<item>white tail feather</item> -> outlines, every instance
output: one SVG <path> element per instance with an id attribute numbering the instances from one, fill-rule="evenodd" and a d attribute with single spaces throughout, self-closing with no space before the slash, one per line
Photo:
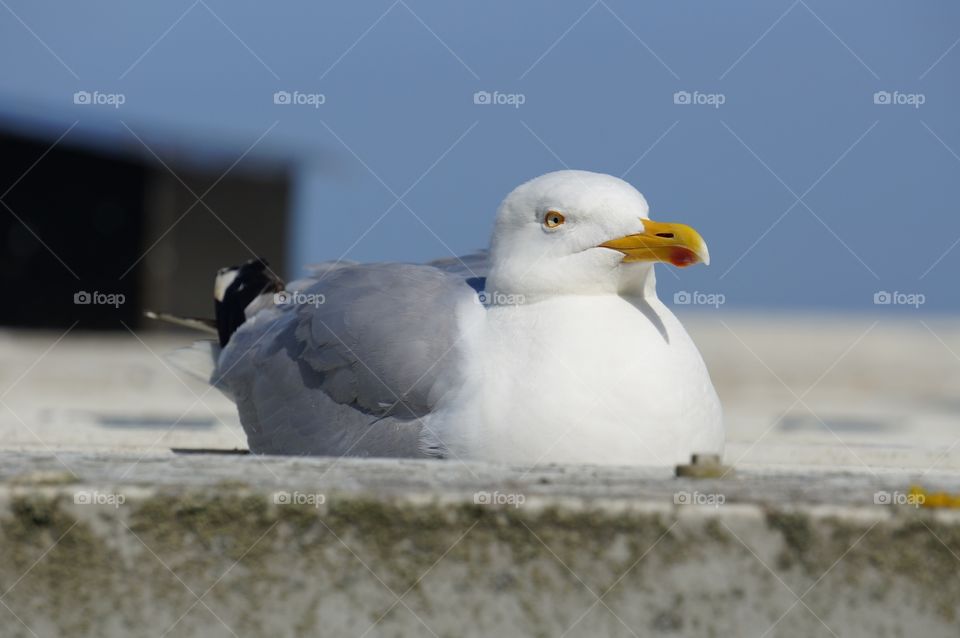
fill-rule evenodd
<path id="1" fill-rule="evenodd" d="M 182 317 L 166 313 L 158 313 L 151 311 L 147 311 L 143 314 L 148 318 L 172 324 L 181 326 L 212 334 L 217 334 L 216 329 L 211 320 L 195 318 Z"/>

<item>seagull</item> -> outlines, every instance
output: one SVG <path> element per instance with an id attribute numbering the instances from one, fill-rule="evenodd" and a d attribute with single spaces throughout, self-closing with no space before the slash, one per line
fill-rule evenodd
<path id="1" fill-rule="evenodd" d="M 700 353 L 678 319 L 657 297 L 654 265 L 659 262 L 681 267 L 710 262 L 707 245 L 690 225 L 652 221 L 645 197 L 629 183 L 610 175 L 574 170 L 547 173 L 515 188 L 499 206 L 488 251 L 423 264 L 328 262 L 312 266 L 309 277 L 284 285 L 262 258 L 218 272 L 215 287 L 218 340 L 194 346 L 185 367 L 197 372 L 235 401 L 251 452 L 261 454 L 380 457 L 432 457 L 532 465 L 550 463 L 667 466 L 688 462 L 693 454 L 723 454 L 724 434 L 721 406 Z"/>

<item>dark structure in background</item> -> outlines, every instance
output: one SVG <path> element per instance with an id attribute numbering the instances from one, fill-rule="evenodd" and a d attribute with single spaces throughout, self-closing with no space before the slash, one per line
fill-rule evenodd
<path id="1" fill-rule="evenodd" d="M 257 253 L 277 266 L 285 263 L 289 183 L 288 170 L 280 164 L 256 163 L 253 171 L 240 164 L 226 174 L 232 162 L 209 162 L 200 167 L 163 158 L 166 167 L 139 146 L 73 146 L 69 135 L 51 148 L 56 138 L 44 139 L 9 131 L 0 132 L 0 269 L 4 301 L 0 303 L 0 325 L 8 326 L 64 329 L 77 322 L 77 329 L 123 329 L 123 323 L 133 328 L 142 325 L 144 308 L 186 315 L 213 316 L 212 281 L 219 267 L 243 262 Z"/>
<path id="2" fill-rule="evenodd" d="M 0 229 L 3 249 L 0 253 L 0 286 L 6 299 L 0 306 L 0 324 L 33 327 L 67 327 L 79 319 L 87 328 L 114 328 L 122 321 L 135 325 L 142 298 L 136 272 L 120 280 L 119 275 L 138 258 L 143 243 L 145 220 L 144 208 L 148 169 L 133 162 L 58 147 L 44 155 L 51 144 L 5 134 L 0 137 L 0 192 L 4 192 Z M 124 303 L 116 307 L 76 304 L 73 296 L 96 291 L 123 295 Z"/>

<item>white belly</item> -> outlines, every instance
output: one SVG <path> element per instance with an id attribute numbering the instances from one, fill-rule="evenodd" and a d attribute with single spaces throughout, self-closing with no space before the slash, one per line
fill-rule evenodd
<path id="1" fill-rule="evenodd" d="M 463 384 L 447 393 L 428 422 L 429 428 L 454 457 L 529 464 L 556 462 L 614 464 L 672 465 L 688 461 L 691 453 L 722 453 L 724 438 L 720 405 L 698 350 L 673 314 L 658 299 L 630 301 L 615 295 L 560 297 L 533 304 L 488 308 L 483 314 L 469 313 L 459 349 L 466 373 Z"/>

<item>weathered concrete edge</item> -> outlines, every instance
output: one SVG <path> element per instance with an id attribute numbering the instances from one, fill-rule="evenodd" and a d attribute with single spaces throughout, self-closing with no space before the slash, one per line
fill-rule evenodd
<path id="1" fill-rule="evenodd" d="M 786 582 L 808 582 L 831 570 L 837 574 L 807 602 L 845 634 L 858 635 L 858 628 L 841 625 L 850 608 L 865 608 L 871 616 L 862 633 L 923 629 L 924 635 L 949 635 L 958 612 L 958 585 L 950 554 L 960 553 L 960 511 L 898 507 L 737 503 L 714 506 L 677 505 L 657 500 L 589 499 L 533 495 L 520 506 L 477 505 L 467 494 L 441 495 L 415 491 L 402 495 L 352 491 L 324 493 L 323 503 L 277 504 L 275 491 L 225 483 L 209 486 L 128 486 L 120 490 L 108 483 L 0 485 L 1 586 L 14 592 L 7 600 L 27 626 L 73 635 L 125 635 L 131 626 L 162 631 L 191 605 L 190 589 L 203 592 L 212 580 L 244 563 L 207 602 L 238 624 L 279 635 L 296 635 L 304 628 L 289 622 L 293 616 L 310 623 L 334 623 L 361 634 L 370 614 L 388 613 L 390 597 L 380 601 L 364 582 L 341 582 L 345 574 L 363 572 L 355 562 L 363 555 L 387 587 L 399 592 L 416 586 L 422 599 L 417 613 L 433 626 L 453 631 L 462 618 L 442 610 L 474 605 L 477 635 L 519 626 L 537 633 L 559 633 L 576 618 L 566 618 L 566 608 L 584 602 L 569 592 L 569 572 L 601 589 L 617 583 L 624 621 L 639 628 L 663 623 L 663 597 L 702 595 L 704 602 L 685 606 L 684 622 L 708 626 L 723 633 L 762 632 L 770 611 L 782 611 L 790 601 L 769 586 L 770 573 Z M 519 611 L 491 621 L 504 602 L 502 592 L 484 582 L 511 572 L 521 582 L 534 584 L 509 593 Z M 218 622 L 200 616 L 177 628 L 182 635 L 203 635 L 218 628 Z M 737 591 L 750 593 L 757 605 L 751 616 L 724 603 Z M 658 568 L 617 580 L 657 545 L 662 547 L 649 561 Z M 423 628 L 392 618 L 392 633 L 416 636 Z M 80 493 L 99 499 L 123 495 L 123 503 L 80 504 L 74 501 Z M 817 626 L 800 618 L 785 624 L 793 632 L 810 632 Z M 690 568 L 713 574 L 714 584 L 689 579 Z M 597 621 L 582 621 L 584 632 L 614 631 Z M 332 608 L 321 601 L 345 595 L 352 602 Z M 432 568 L 431 586 L 421 586 L 417 578 Z M 839 562 L 858 543 L 857 559 Z M 270 592 L 257 591 L 255 582 L 271 583 Z M 884 583 L 873 591 L 862 584 L 875 581 Z M 461 582 L 481 583 L 467 592 Z M 105 613 L 101 597 L 112 601 Z"/>
<path id="2" fill-rule="evenodd" d="M 0 489 L 0 590 L 10 592 L 3 601 L 38 635 L 155 635 L 176 622 L 175 636 L 230 635 L 194 598 L 215 584 L 204 602 L 239 633 L 294 636 L 336 626 L 330 633 L 361 635 L 375 621 L 391 635 L 423 635 L 423 625 L 410 615 L 397 614 L 396 596 L 411 590 L 405 601 L 438 635 L 561 634 L 576 623 L 575 635 L 625 635 L 664 632 L 762 635 L 797 599 L 814 584 L 804 603 L 842 635 L 954 635 L 960 597 L 960 511 L 873 505 L 875 489 L 904 490 L 920 478 L 926 487 L 957 491 L 957 476 L 904 472 L 877 477 L 849 471 L 822 475 L 746 472 L 726 481 L 674 479 L 644 469 L 551 467 L 529 470 L 472 464 L 346 459 L 152 458 L 41 456 L 26 459 L 7 454 Z M 825 631 L 814 615 L 789 613 L 777 626 L 787 635 L 809 635 Z M 624 624 L 605 616 L 577 619 L 595 601 L 594 592 L 611 591 L 605 601 Z M 726 498 L 721 506 L 684 505 L 673 502 L 679 493 Z M 476 502 L 478 491 L 523 498 L 523 502 L 492 505 Z M 10 635 L 32 635 L 15 623 Z M 301 503 L 277 503 L 279 493 Z M 79 494 L 94 504 L 76 502 Z"/>

